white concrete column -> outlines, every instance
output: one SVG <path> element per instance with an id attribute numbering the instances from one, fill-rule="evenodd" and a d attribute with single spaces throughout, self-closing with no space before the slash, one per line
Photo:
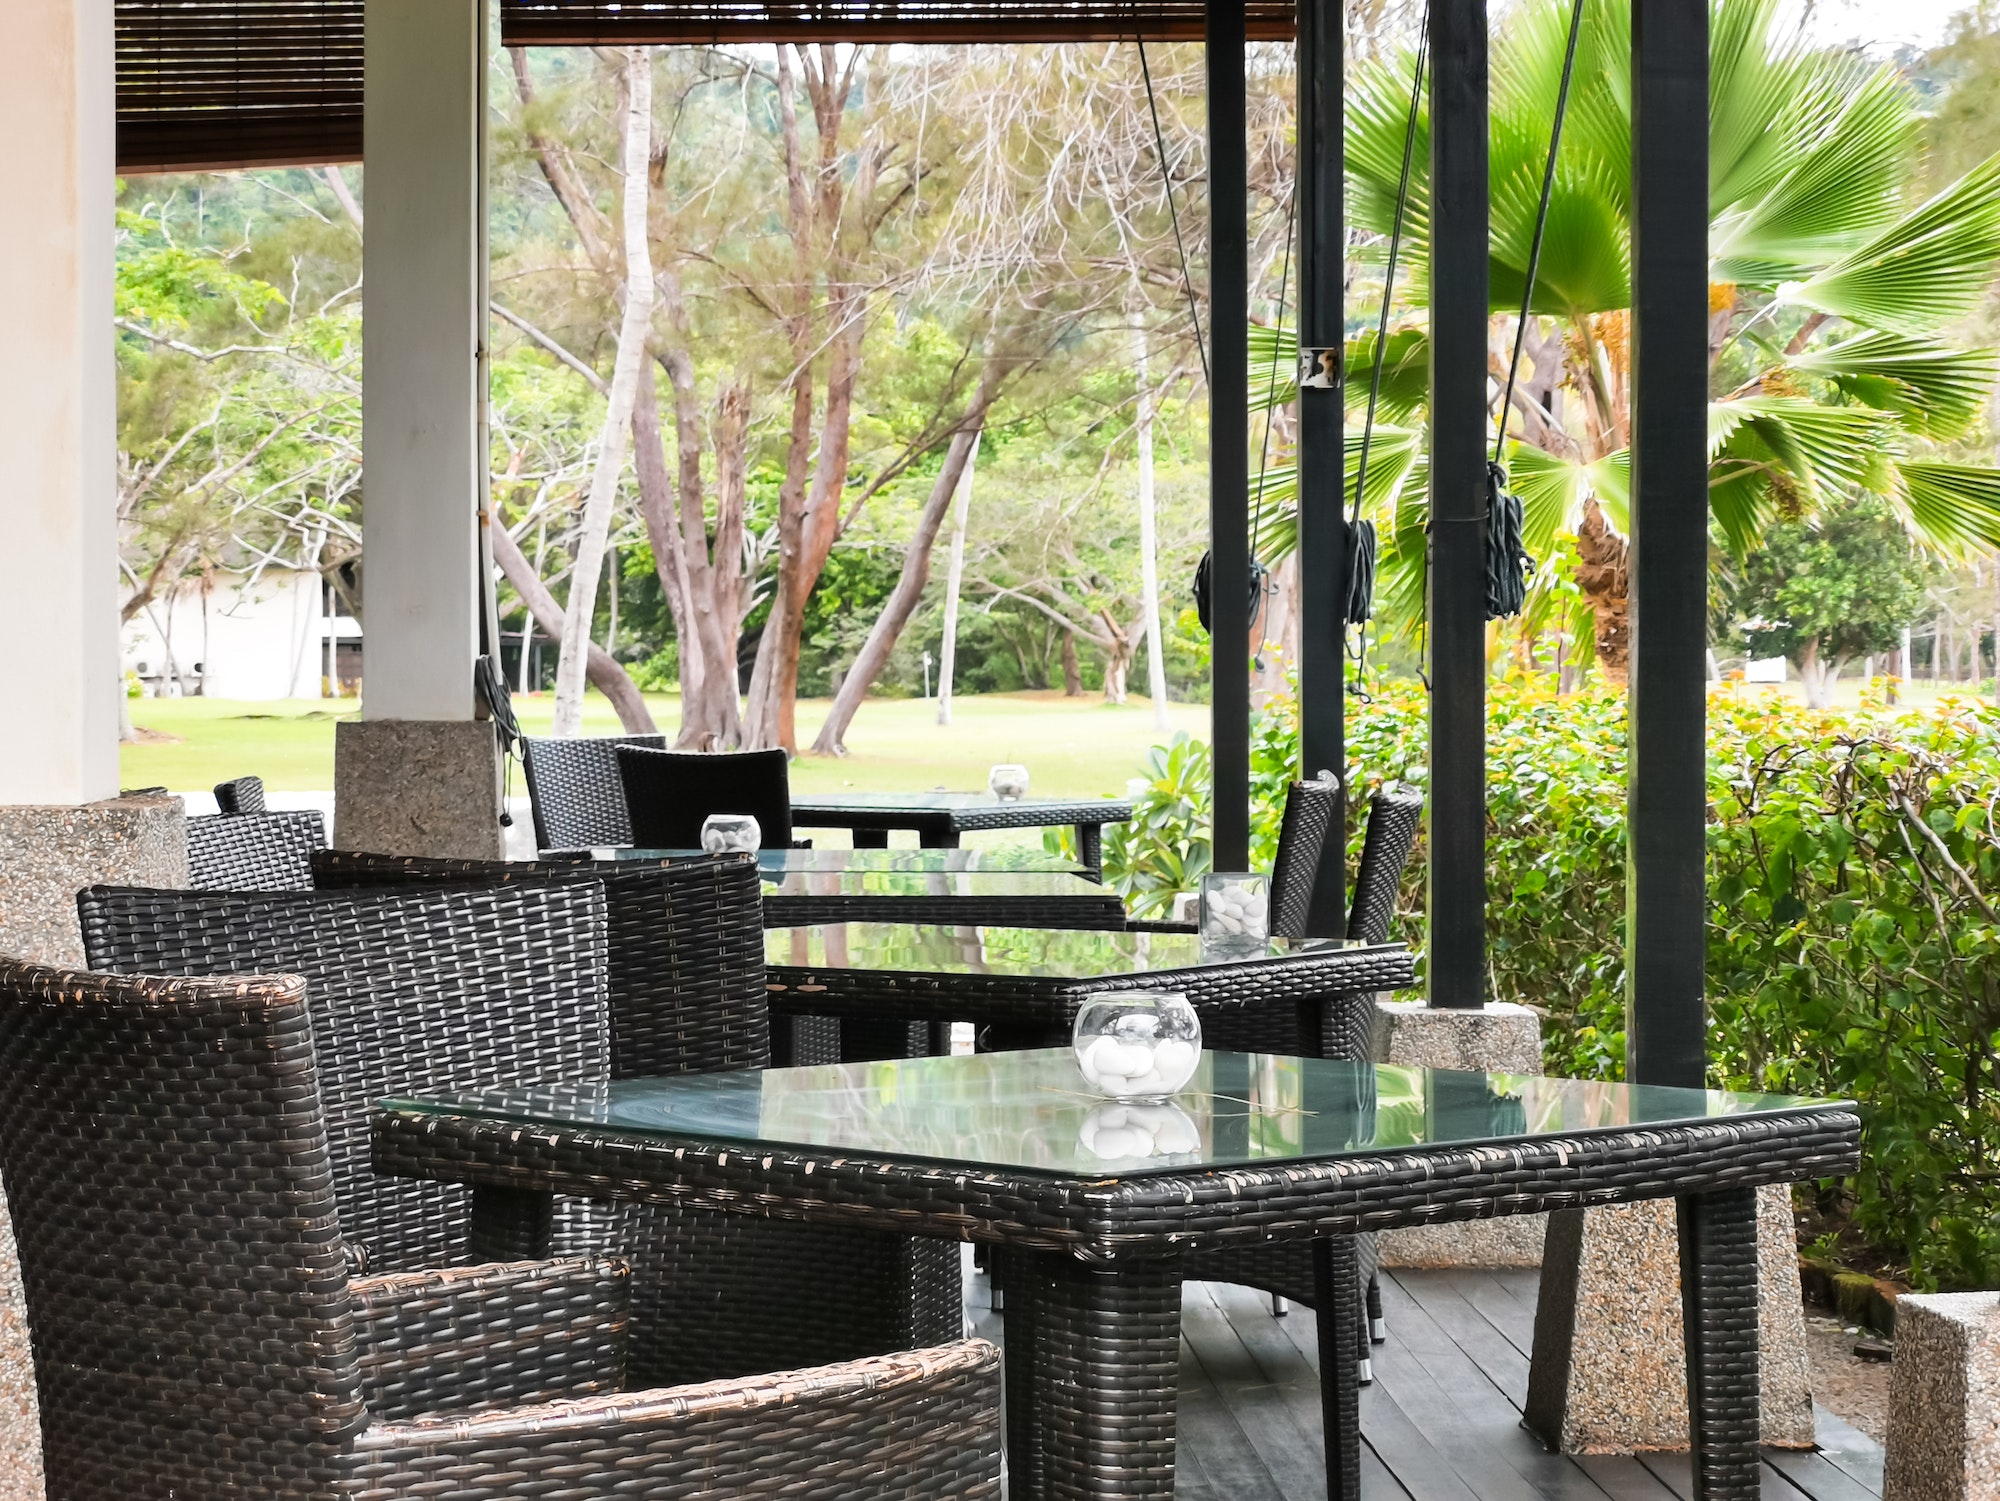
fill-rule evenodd
<path id="1" fill-rule="evenodd" d="M 364 505 L 364 718 L 467 721 L 473 717 L 472 671 L 478 630 L 477 514 L 484 493 L 485 201 L 485 0 L 366 0 L 365 45 L 364 443 L 367 481 Z"/>
<path id="2" fill-rule="evenodd" d="M 0 286 L 8 290 L 10 312 L 0 330 L 0 451 L 8 457 L 0 493 L 0 640 L 8 644 L 9 720 L 0 755 L 0 805 L 84 803 L 116 794 L 119 669 L 115 513 L 115 406 L 113 304 L 115 138 L 113 0 L 39 0 L 7 9 L 6 45 L 0 48 L 0 140 L 7 141 L 6 212 L 0 216 Z"/>

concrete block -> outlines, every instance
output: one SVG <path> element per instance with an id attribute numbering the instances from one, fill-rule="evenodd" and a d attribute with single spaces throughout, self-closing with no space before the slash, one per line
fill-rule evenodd
<path id="1" fill-rule="evenodd" d="M 1569 1454 L 1687 1449 L 1686 1377 L 1675 1204 L 1664 1200 L 1550 1215 L 1525 1421 L 1545 1442 Z M 1758 1190 L 1761 1429 L 1764 1444 L 1810 1449 L 1814 1435 L 1795 1235 L 1787 1187 L 1773 1186 Z"/>
<path id="2" fill-rule="evenodd" d="M 20 805 L 0 807 L 0 953 L 51 965 L 81 967 L 84 959 L 75 906 L 76 892 L 96 883 L 172 888 L 186 887 L 188 877 L 185 815 L 179 798 L 150 794 L 116 798 L 75 806 Z"/>
<path id="3" fill-rule="evenodd" d="M 335 814 L 332 842 L 338 848 L 404 855 L 498 860 L 504 857 L 501 826 L 502 764 L 494 726 L 482 721 L 372 720 L 341 721 L 336 725 Z"/>
<path id="4" fill-rule="evenodd" d="M 2000 1291 L 1926 1295 L 1912 1294 L 1898 1298 L 1885 1464 L 1884 1501 L 2000 1501 Z"/>
<path id="5" fill-rule="evenodd" d="M 1476 1010 L 1435 1010 L 1421 1003 L 1378 1001 L 1371 1040 L 1374 1061 L 1417 1067 L 1530 1074 L 1541 1073 L 1539 1018 L 1522 1006 L 1495 1002 Z M 1376 1239 L 1382 1265 L 1390 1267 L 1533 1267 L 1541 1265 L 1545 1216 L 1536 1215 L 1411 1227 L 1381 1232 Z"/>

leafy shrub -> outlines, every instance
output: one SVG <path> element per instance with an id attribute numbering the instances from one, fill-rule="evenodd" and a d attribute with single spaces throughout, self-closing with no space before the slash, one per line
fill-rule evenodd
<path id="1" fill-rule="evenodd" d="M 1724 1086 L 1859 1098 L 1868 1121 L 1864 1169 L 1848 1187 L 1854 1229 L 1876 1243 L 1901 1248 L 1920 1284 L 1988 1284 L 2000 1279 L 2000 834 L 2000 713 L 1968 702 L 1896 715 L 1873 697 L 1850 716 L 1813 712 L 1783 698 L 1717 692 L 1709 706 L 1711 1080 Z M 1603 688 L 1559 697 L 1540 681 L 1507 679 L 1490 685 L 1488 727 L 1488 934 L 1492 995 L 1531 1006 L 1542 1016 L 1545 1064 L 1552 1073 L 1617 1079 L 1624 1071 L 1625 719 L 1623 695 Z M 1145 916 L 1166 910 L 1209 866 L 1209 748 L 1184 737 L 1152 753 L 1134 821 L 1106 833 L 1106 877 Z M 1362 836 L 1361 799 L 1386 780 L 1424 781 L 1427 700 L 1418 684 L 1382 683 L 1349 705 L 1350 875 Z M 1296 773 L 1296 708 L 1283 702 L 1258 718 L 1253 737 L 1253 862 L 1269 868 L 1284 785 Z M 1404 937 L 1421 945 L 1425 889 L 1421 849 L 1405 873 L 1398 918 Z"/>

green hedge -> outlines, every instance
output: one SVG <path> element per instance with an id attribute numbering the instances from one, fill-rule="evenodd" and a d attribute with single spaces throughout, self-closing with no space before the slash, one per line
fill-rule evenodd
<path id="1" fill-rule="evenodd" d="M 1986 705 L 1953 701 L 1932 712 L 1897 712 L 1873 698 L 1852 714 L 1815 713 L 1772 695 L 1718 691 L 1710 701 L 1710 1048 L 1715 1084 L 1856 1097 L 1867 1107 L 1867 1158 L 1846 1199 L 1855 1232 L 1905 1256 L 1920 1285 L 1987 1285 L 2000 1280 L 2000 958 L 2000 715 Z M 1529 1004 L 1542 1016 L 1546 1066 L 1556 1074 L 1617 1078 L 1623 1069 L 1625 716 L 1622 694 L 1601 690 L 1559 697 L 1534 681 L 1495 681 L 1489 696 L 1488 930 L 1494 998 Z M 1152 753 L 1134 822 L 1106 833 L 1106 876 L 1142 914 L 1161 912 L 1208 868 L 1208 747 L 1184 737 Z M 1349 706 L 1350 787 L 1424 778 L 1425 698 L 1419 685 L 1394 683 Z M 1283 786 L 1296 767 L 1296 706 L 1283 701 L 1259 718 L 1253 738 L 1253 863 L 1269 865 Z M 1420 859 L 1407 871 L 1399 912 L 1407 937 L 1421 942 L 1424 891 Z M 1359 819 L 1350 834 L 1349 863 L 1359 854 Z"/>

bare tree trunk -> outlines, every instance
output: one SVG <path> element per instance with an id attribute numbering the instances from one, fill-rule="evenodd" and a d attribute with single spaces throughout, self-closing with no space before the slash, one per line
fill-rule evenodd
<path id="1" fill-rule="evenodd" d="M 589 629 L 611 518 L 628 445 L 633 404 L 643 363 L 652 308 L 652 279 L 647 214 L 652 105 L 651 49 L 635 46 L 626 55 L 626 112 L 623 155 L 623 226 L 626 258 L 625 305 L 598 461 L 586 503 L 574 560 L 558 664 L 553 733 L 558 737 L 576 736 L 580 732 L 582 700 L 590 644 Z"/>
<path id="2" fill-rule="evenodd" d="M 1164 736 L 1170 731 L 1159 594 L 1157 527 L 1153 442 L 1153 394 L 1149 388 L 1149 341 L 1141 312 L 1130 314 L 1138 388 L 1136 426 L 1142 582 L 1142 602 L 1148 658 L 1148 688 L 1155 731 Z"/>
<path id="3" fill-rule="evenodd" d="M 845 675 L 827 719 L 812 747 L 817 754 L 845 755 L 844 734 L 918 604 L 928 579 L 932 550 L 945 513 L 954 496 L 969 488 L 972 459 L 980 440 L 983 422 L 996 382 L 986 382 L 968 420 L 972 425 L 953 436 L 943 465 L 919 517 L 897 583 L 873 625 L 855 661 Z"/>
<path id="4" fill-rule="evenodd" d="M 1133 645 L 1130 635 L 1122 629 L 1108 611 L 1100 608 L 1098 614 L 1106 629 L 1106 642 L 1104 646 L 1104 695 L 1107 702 L 1122 705 L 1127 701 L 1127 681 Z"/>
<path id="5" fill-rule="evenodd" d="M 506 529 L 496 524 L 490 528 L 494 558 L 516 590 L 532 618 L 548 636 L 557 636 L 564 626 L 564 611 Z M 657 727 L 640 693 L 621 664 L 591 643 L 586 664 L 590 682 L 612 703 L 624 731 L 631 734 L 657 734 Z"/>
<path id="6" fill-rule="evenodd" d="M 1065 697 L 1079 697 L 1084 693 L 1074 635 L 1070 630 L 1060 632 L 1060 653 L 1064 684 Z"/>
<path id="7" fill-rule="evenodd" d="M 1797 663 L 1805 689 L 1808 708 L 1825 709 L 1830 706 L 1831 685 L 1839 670 L 1839 662 L 1822 662 L 1817 639 L 1809 639 L 1803 644 Z"/>
<path id="8" fill-rule="evenodd" d="M 937 724 L 948 726 L 952 721 L 953 680 L 955 671 L 956 637 L 962 585 L 966 527 L 980 441 L 983 436 L 983 425 L 973 436 L 972 446 L 957 488 L 949 553 L 937 695 Z"/>

